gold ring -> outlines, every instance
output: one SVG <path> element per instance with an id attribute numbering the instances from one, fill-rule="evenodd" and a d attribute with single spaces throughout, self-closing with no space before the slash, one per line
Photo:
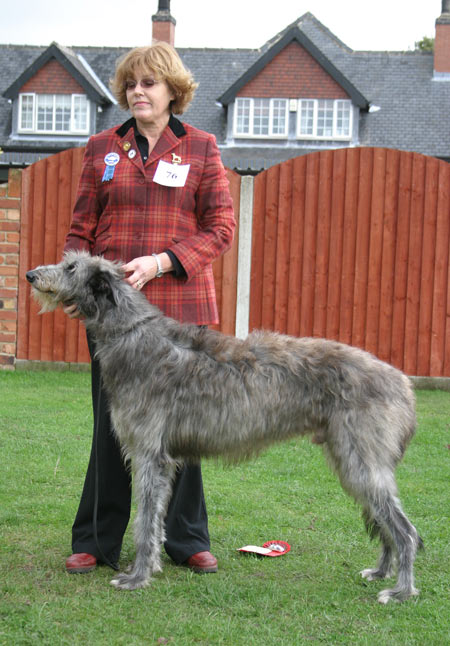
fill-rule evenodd
<path id="1" fill-rule="evenodd" d="M 137 288 L 140 289 L 142 287 L 142 283 L 139 279 L 136 283 Z"/>

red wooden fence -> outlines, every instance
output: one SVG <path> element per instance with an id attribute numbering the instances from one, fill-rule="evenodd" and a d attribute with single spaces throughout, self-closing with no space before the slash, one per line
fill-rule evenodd
<path id="1" fill-rule="evenodd" d="M 254 193 L 249 329 L 262 327 L 299 336 L 320 336 L 337 339 L 366 349 L 412 375 L 450 376 L 450 164 L 418 154 L 378 148 L 356 148 L 308 154 L 271 168 L 255 177 Z M 58 261 L 69 224 L 84 149 L 72 149 L 38 162 L 23 172 L 17 358 L 47 361 L 82 362 L 89 360 L 82 326 L 59 312 L 38 317 L 36 304 L 30 300 L 24 274 L 30 267 Z M 214 267 L 222 332 L 233 334 L 235 329 L 238 240 L 237 234 L 233 247 Z M 239 217 L 240 177 L 232 171 L 228 172 L 236 213 Z"/>
<path id="2" fill-rule="evenodd" d="M 19 266 L 18 336 L 17 341 L 17 358 L 44 361 L 85 362 L 90 360 L 83 328 L 79 321 L 70 319 L 60 310 L 42 316 L 38 315 L 39 307 L 30 297 L 30 291 L 26 286 L 25 274 L 27 270 L 42 264 L 50 264 L 58 262 L 61 257 L 65 237 L 69 227 L 74 200 L 80 174 L 84 149 L 80 148 L 66 151 L 39 161 L 23 171 L 22 181 L 21 236 Z"/>
<path id="3" fill-rule="evenodd" d="M 70 319 L 60 310 L 39 317 L 37 304 L 30 298 L 30 292 L 26 284 L 25 274 L 31 267 L 58 262 L 61 257 L 65 239 L 70 224 L 72 211 L 80 174 L 84 147 L 66 151 L 39 161 L 23 171 L 22 185 L 21 237 L 19 268 L 20 287 L 19 291 L 17 359 L 70 362 L 88 362 L 89 356 L 83 325 L 79 321 Z M 217 327 L 225 333 L 233 334 L 235 325 L 238 233 L 236 233 L 232 249 L 214 264 L 214 271 L 221 324 Z M 240 176 L 229 169 L 228 175 L 237 221 L 239 216 Z"/>
<path id="4" fill-rule="evenodd" d="M 418 154 L 378 148 L 360 148 L 312 153 L 271 168 L 255 177 L 254 196 L 250 320 L 250 329 L 263 327 L 298 336 L 312 336 L 332 338 L 366 349 L 412 375 L 450 376 L 450 290 L 449 267 L 450 169 L 447 163 Z"/>

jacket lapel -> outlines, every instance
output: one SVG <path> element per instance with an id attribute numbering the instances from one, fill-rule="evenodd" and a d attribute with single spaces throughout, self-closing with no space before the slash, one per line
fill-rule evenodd
<path id="1" fill-rule="evenodd" d="M 148 159 L 147 164 L 153 163 L 175 148 L 179 144 L 180 140 L 173 132 L 169 125 L 168 125 L 163 132 L 160 137 L 154 148 L 150 154 Z"/>
<path id="2" fill-rule="evenodd" d="M 168 124 L 148 158 L 146 165 L 153 163 L 175 148 L 180 142 L 180 138 L 186 134 L 183 124 L 171 114 Z M 144 172 L 144 168 L 134 135 L 134 127 L 135 120 L 131 118 L 116 130 L 116 134 L 120 137 L 118 144 L 121 151 L 141 172 Z M 129 155 L 130 150 L 134 150 L 136 153 L 132 159 Z"/>
<path id="3" fill-rule="evenodd" d="M 122 137 L 118 132 L 120 138 L 116 139 L 116 144 L 123 163 L 131 163 L 144 175 L 144 169 L 141 157 L 135 139 L 133 130 L 131 127 Z"/>

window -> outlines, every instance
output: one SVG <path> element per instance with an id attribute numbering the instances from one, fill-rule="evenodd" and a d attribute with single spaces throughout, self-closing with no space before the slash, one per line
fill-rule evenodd
<path id="1" fill-rule="evenodd" d="M 287 100 L 283 99 L 272 99 L 272 134 L 277 135 L 282 135 L 282 136 L 287 134 L 287 124 L 288 120 L 287 117 L 287 110 L 288 104 Z"/>
<path id="2" fill-rule="evenodd" d="M 251 99 L 236 99 L 236 109 L 235 130 L 236 134 L 244 134 L 250 132 L 250 115 Z"/>
<path id="3" fill-rule="evenodd" d="M 300 103 L 299 120 L 300 118 L 300 134 L 304 135 L 308 135 L 312 136 L 314 133 L 314 112 L 315 100 L 301 100 Z"/>
<path id="4" fill-rule="evenodd" d="M 89 134 L 89 105 L 86 95 L 69 95 L 35 94 L 19 94 L 19 118 L 18 131 L 22 133 L 73 134 Z"/>
<path id="5" fill-rule="evenodd" d="M 33 95 L 21 95 L 21 102 L 20 119 L 21 123 L 19 125 L 19 129 L 29 130 L 33 129 Z"/>
<path id="6" fill-rule="evenodd" d="M 257 136 L 268 135 L 269 133 L 270 107 L 270 99 L 254 99 L 253 104 L 253 134 Z"/>
<path id="7" fill-rule="evenodd" d="M 307 99 L 300 99 L 298 113 L 298 135 L 300 138 L 331 139 L 347 139 L 351 138 L 352 120 L 351 102 L 347 100 Z"/>
<path id="8" fill-rule="evenodd" d="M 257 98 L 236 98 L 234 132 L 236 136 L 259 137 L 286 137 L 288 133 L 288 99 L 273 98 L 275 99 Z"/>

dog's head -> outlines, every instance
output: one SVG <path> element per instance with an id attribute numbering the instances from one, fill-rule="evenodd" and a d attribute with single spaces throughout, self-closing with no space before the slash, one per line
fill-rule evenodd
<path id="1" fill-rule="evenodd" d="M 32 288 L 33 297 L 41 304 L 41 313 L 55 310 L 60 305 L 74 304 L 85 318 L 90 318 L 94 317 L 107 306 L 112 307 L 116 305 L 115 286 L 121 283 L 124 276 L 120 263 L 115 263 L 98 256 L 91 256 L 85 252 L 71 251 L 66 253 L 60 264 L 40 266 L 26 273 L 26 277 Z"/>

